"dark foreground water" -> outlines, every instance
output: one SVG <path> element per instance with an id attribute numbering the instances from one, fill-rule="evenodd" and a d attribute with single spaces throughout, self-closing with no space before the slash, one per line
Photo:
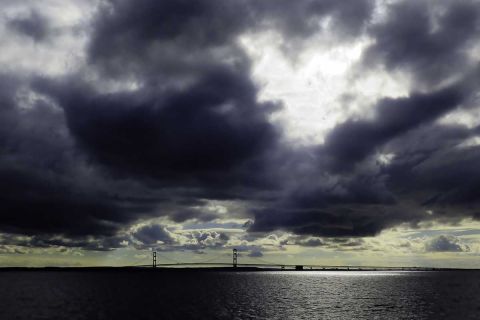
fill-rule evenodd
<path id="1" fill-rule="evenodd" d="M 179 272 L 105 271 L 38 271 L 34 272 L 20 271 L 0 272 L 0 319 L 201 319 L 480 319 L 480 272 L 473 271 L 441 272 L 262 272 L 203 272 L 199 271 Z"/>

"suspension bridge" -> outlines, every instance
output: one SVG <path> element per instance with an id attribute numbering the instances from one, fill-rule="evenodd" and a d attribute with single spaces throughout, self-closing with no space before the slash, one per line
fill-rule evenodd
<path id="1" fill-rule="evenodd" d="M 237 249 L 233 249 L 230 262 L 219 261 L 220 259 L 225 258 L 225 254 L 218 255 L 212 258 L 206 260 L 193 262 L 181 262 L 163 255 L 156 251 L 152 251 L 151 263 L 134 265 L 134 267 L 168 268 L 226 268 L 232 268 L 232 270 L 237 270 L 241 268 L 278 269 L 281 270 L 327 270 L 350 271 L 423 271 L 436 270 L 435 268 L 425 267 L 403 267 L 381 266 L 330 265 L 310 264 L 286 264 L 268 261 L 258 257 L 249 256 L 248 259 L 254 262 L 239 262 L 239 255 Z M 156 259 L 160 257 L 170 262 L 160 262 Z"/>

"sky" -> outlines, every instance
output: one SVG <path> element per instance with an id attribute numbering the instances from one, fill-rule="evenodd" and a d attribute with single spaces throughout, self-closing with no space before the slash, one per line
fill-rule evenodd
<path id="1" fill-rule="evenodd" d="M 480 2 L 475 0 L 414 1 L 366 0 L 137 0 L 0 0 L 0 266 L 119 266 L 151 263 L 151 251 L 158 251 L 158 263 L 211 261 L 230 262 L 233 247 L 239 250 L 239 263 L 268 262 L 295 264 L 480 268 Z"/>

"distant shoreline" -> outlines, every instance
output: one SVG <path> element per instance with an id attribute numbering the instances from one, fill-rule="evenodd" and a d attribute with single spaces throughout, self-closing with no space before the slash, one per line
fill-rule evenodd
<path id="1" fill-rule="evenodd" d="M 386 268 L 364 268 L 360 269 L 356 268 L 324 268 L 296 270 L 294 269 L 267 268 L 251 267 L 239 267 L 235 268 L 231 267 L 194 267 L 190 268 L 186 267 L 159 267 L 155 268 L 149 267 L 120 267 L 107 266 L 103 267 L 0 267 L 0 272 L 19 271 L 37 272 L 38 271 L 50 271 L 73 272 L 78 271 L 127 272 L 219 272 L 269 272 L 273 271 L 288 272 L 313 272 L 317 271 L 339 272 L 383 272 L 390 271 L 395 272 L 402 271 L 406 272 L 433 271 L 480 271 L 480 269 L 454 268 L 427 268 L 419 267 L 415 268 L 409 267 L 402 267 L 394 268 L 390 267 Z"/>

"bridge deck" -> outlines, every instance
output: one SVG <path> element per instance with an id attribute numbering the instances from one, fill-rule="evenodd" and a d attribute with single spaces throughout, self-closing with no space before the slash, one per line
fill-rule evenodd
<path id="1" fill-rule="evenodd" d="M 326 270 L 383 270 L 387 271 L 390 270 L 394 271 L 399 270 L 416 270 L 420 271 L 425 270 L 434 270 L 434 268 L 420 267 L 396 267 L 374 266 L 350 266 L 338 265 L 334 266 L 328 265 L 322 265 L 300 264 L 296 265 L 290 264 L 277 264 L 255 263 L 237 263 L 237 267 L 262 267 L 293 268 L 293 269 L 297 266 L 301 266 L 305 269 Z M 157 263 L 156 266 L 159 267 L 171 267 L 194 266 L 215 266 L 222 267 L 229 266 L 233 268 L 232 263 L 204 262 L 188 262 L 184 263 Z M 137 265 L 137 267 L 153 267 L 149 264 L 147 265 Z"/>

